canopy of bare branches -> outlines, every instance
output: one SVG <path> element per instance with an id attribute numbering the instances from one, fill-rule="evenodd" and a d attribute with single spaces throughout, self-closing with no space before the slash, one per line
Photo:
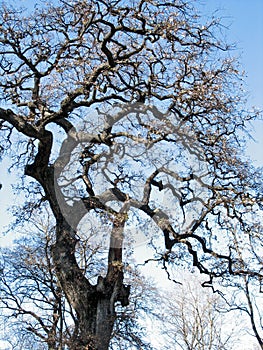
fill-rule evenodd
<path id="1" fill-rule="evenodd" d="M 35 208 L 48 203 L 55 219 L 56 235 L 51 251 L 57 278 L 69 304 L 76 314 L 77 336 L 73 349 L 108 349 L 110 339 L 116 317 L 115 304 L 119 302 L 123 307 L 129 303 L 130 286 L 124 284 L 125 267 L 124 248 L 132 249 L 132 243 L 149 241 L 153 250 L 152 259 L 160 262 L 170 277 L 169 264 L 191 264 L 209 277 L 206 284 L 211 284 L 216 277 L 247 276 L 260 280 L 262 266 L 259 253 L 262 248 L 261 225 L 262 186 L 259 173 L 244 159 L 244 138 L 248 124 L 257 114 L 245 111 L 245 101 L 242 90 L 242 76 L 228 46 L 222 41 L 220 20 L 214 19 L 206 22 L 198 16 L 190 4 L 183 1 L 123 0 L 69 1 L 59 0 L 46 5 L 37 4 L 34 9 L 17 9 L 3 2 L 0 12 L 0 105 L 1 152 L 12 157 L 14 169 L 23 169 L 26 176 L 34 180 L 27 189 L 30 197 L 21 214 L 30 214 Z M 105 236 L 106 270 L 91 280 L 80 265 L 76 251 L 93 229 Z"/>

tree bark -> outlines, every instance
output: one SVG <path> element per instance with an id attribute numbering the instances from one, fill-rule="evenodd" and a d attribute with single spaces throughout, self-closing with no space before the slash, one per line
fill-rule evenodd
<path id="1" fill-rule="evenodd" d="M 116 316 L 115 309 L 115 302 L 120 301 L 123 306 L 128 305 L 129 287 L 124 286 L 123 281 L 123 275 L 121 259 L 121 247 L 110 247 L 109 252 L 109 265 L 106 277 L 99 276 L 96 285 L 91 285 L 87 278 L 83 274 L 78 265 L 74 254 L 76 242 L 72 229 L 64 220 L 57 223 L 57 238 L 52 250 L 52 255 L 57 274 L 58 279 L 69 303 L 74 308 L 77 318 L 77 335 L 70 348 L 72 350 L 107 350 L 110 342 Z M 116 235 L 116 228 L 114 228 L 112 234 Z"/>

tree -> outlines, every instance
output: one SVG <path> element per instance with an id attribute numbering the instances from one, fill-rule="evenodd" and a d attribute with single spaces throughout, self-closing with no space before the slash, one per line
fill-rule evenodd
<path id="1" fill-rule="evenodd" d="M 234 281 L 230 279 L 225 279 L 224 284 L 225 288 L 231 289 L 234 292 L 226 294 L 226 299 L 229 311 L 238 310 L 240 314 L 245 316 L 244 321 L 246 318 L 250 321 L 251 329 L 247 331 L 255 337 L 259 349 L 263 349 L 263 342 L 262 325 L 263 327 L 261 307 L 262 309 L 262 278 L 257 279 L 253 276 L 245 275 Z M 261 254 L 262 250 L 262 242 L 258 230 L 260 223 L 256 218 L 253 218 L 253 224 L 250 229 L 251 231 L 249 235 L 249 241 L 243 241 L 237 233 L 234 227 L 232 227 L 236 252 L 238 254 L 240 263 L 243 269 L 245 269 L 243 254 L 247 254 L 244 248 L 244 244 L 248 245 L 250 254 L 253 256 L 254 261 L 258 263 L 259 266 L 262 266 L 262 258 Z"/>
<path id="2" fill-rule="evenodd" d="M 260 176 L 243 157 L 242 142 L 247 123 L 256 113 L 246 113 L 239 87 L 243 82 L 234 62 L 229 56 L 229 48 L 220 39 L 220 23 L 216 19 L 204 24 L 190 5 L 180 0 L 173 2 L 156 2 L 152 0 L 98 0 L 68 1 L 60 0 L 48 5 L 36 5 L 33 11 L 17 9 L 3 3 L 1 8 L 0 43 L 0 94 L 3 102 L 0 109 L 1 131 L 1 152 L 12 156 L 12 169 L 24 169 L 25 179 L 22 185 L 28 197 L 24 207 L 18 213 L 18 221 L 28 218 L 34 208 L 48 203 L 54 216 L 56 237 L 51 250 L 56 277 L 69 305 L 73 310 L 78 326 L 71 349 L 108 349 L 117 316 L 116 305 L 128 306 L 131 287 L 124 282 L 126 250 L 130 251 L 134 233 L 141 232 L 150 238 L 158 259 L 166 269 L 169 263 L 190 262 L 202 273 L 208 275 L 209 286 L 217 276 L 246 276 L 261 277 L 260 267 L 251 254 L 244 255 L 242 263 L 237 255 L 229 225 L 235 225 L 239 235 L 245 240 L 249 239 L 253 216 L 260 215 L 262 201 Z M 92 229 L 104 233 L 109 247 L 104 255 L 106 270 L 90 278 L 78 261 L 79 232 L 87 233 Z"/>
<path id="3" fill-rule="evenodd" d="M 257 342 L 258 347 L 254 348 L 263 349 L 263 345 L 262 324 L 263 326 L 261 309 L 262 303 L 262 295 L 257 294 L 260 287 L 260 291 L 262 294 L 262 285 L 258 286 L 258 283 L 256 283 L 248 276 L 243 276 L 243 277 L 238 286 L 235 296 L 234 300 L 232 300 L 230 305 L 230 309 L 236 309 L 247 316 L 248 316 L 251 325 L 251 329 L 247 332 L 252 334 L 255 338 Z"/>
<path id="4" fill-rule="evenodd" d="M 176 349 L 207 350 L 220 350 L 237 348 L 236 346 L 240 337 L 240 333 L 241 327 L 237 323 L 233 317 L 230 322 L 229 313 L 222 313 L 221 311 L 225 306 L 225 302 L 219 294 L 213 292 L 209 289 L 201 289 L 197 287 L 199 280 L 193 275 L 189 275 L 184 280 L 183 286 L 178 286 L 168 293 L 164 293 L 162 299 L 163 306 L 159 316 L 161 323 L 163 320 L 165 325 L 162 330 L 165 340 L 163 343 L 162 348 L 167 350 L 172 348 Z"/>
<path id="5" fill-rule="evenodd" d="M 37 221 L 31 219 L 31 230 L 27 232 L 23 231 L 22 237 L 16 242 L 12 248 L 1 248 L 1 286 L 0 290 L 2 315 L 1 316 L 8 331 L 5 336 L 8 341 L 14 349 L 39 349 L 60 350 L 65 349 L 74 337 L 74 316 L 66 301 L 62 290 L 56 278 L 53 264 L 51 258 L 50 251 L 53 239 L 52 228 L 51 223 L 43 213 L 41 214 L 46 218 L 45 222 Z M 30 235 L 30 231 L 34 231 L 34 236 Z"/>

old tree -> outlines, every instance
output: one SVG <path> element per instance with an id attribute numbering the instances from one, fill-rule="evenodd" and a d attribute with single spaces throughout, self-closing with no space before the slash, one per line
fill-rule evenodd
<path id="1" fill-rule="evenodd" d="M 1 6 L 0 40 L 1 152 L 12 159 L 12 169 L 23 170 L 25 175 L 22 186 L 28 195 L 25 205 L 16 213 L 19 221 L 26 220 L 36 209 L 44 221 L 45 215 L 41 208 L 49 208 L 54 220 L 55 234 L 51 239 L 50 258 L 60 291 L 65 297 L 71 311 L 74 329 L 66 346 L 70 349 L 108 349 L 117 319 L 116 307 L 124 307 L 129 304 L 130 288 L 125 279 L 130 268 L 132 251 L 137 241 L 148 240 L 153 251 L 152 259 L 158 261 L 170 277 L 170 266 L 189 263 L 207 277 L 207 286 L 220 279 L 227 283 L 233 278 L 248 278 L 260 282 L 262 266 L 259 253 L 262 248 L 260 214 L 262 199 L 260 177 L 244 158 L 244 141 L 247 124 L 256 114 L 246 112 L 241 88 L 242 78 L 221 37 L 220 22 L 214 19 L 204 24 L 189 5 L 183 1 L 123 0 L 59 0 L 48 4 L 38 4 L 32 9 L 17 9 L 5 2 Z M 105 267 L 100 269 L 91 264 L 85 264 L 89 254 Z M 56 349 L 53 339 L 47 338 L 49 349 Z"/>

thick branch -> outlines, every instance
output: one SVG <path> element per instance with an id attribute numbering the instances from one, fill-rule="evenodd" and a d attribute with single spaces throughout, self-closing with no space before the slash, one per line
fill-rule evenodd
<path id="1" fill-rule="evenodd" d="M 39 130 L 27 122 L 25 120 L 22 116 L 15 114 L 12 110 L 8 109 L 7 110 L 0 108 L 0 119 L 6 121 L 16 128 L 16 130 L 20 132 L 29 137 L 36 138 L 36 139 L 41 137 L 41 134 Z"/>

